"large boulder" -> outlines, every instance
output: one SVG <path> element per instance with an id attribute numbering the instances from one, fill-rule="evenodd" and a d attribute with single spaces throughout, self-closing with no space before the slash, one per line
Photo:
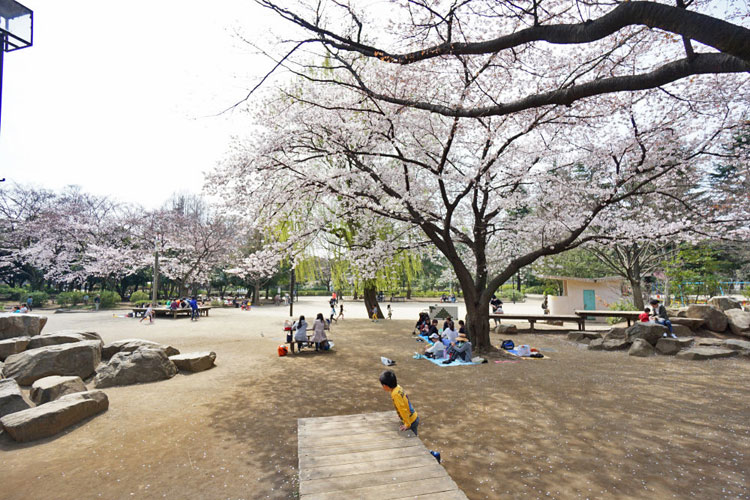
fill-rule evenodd
<path id="1" fill-rule="evenodd" d="M 191 353 L 187 353 L 168 357 L 177 367 L 180 370 L 192 372 L 198 372 L 206 370 L 214 366 L 214 363 L 216 356 L 215 352 L 195 352 Z"/>
<path id="2" fill-rule="evenodd" d="M 103 348 L 103 342 L 101 338 L 97 333 L 93 332 L 70 330 L 64 330 L 62 331 L 45 333 L 31 339 L 28 348 L 31 349 L 53 345 L 57 345 L 61 344 L 79 342 L 89 340 L 99 341 Z"/>
<path id="3" fill-rule="evenodd" d="M 713 347 L 693 347 L 681 351 L 677 353 L 676 357 L 681 359 L 694 360 L 703 360 L 727 358 L 738 355 L 738 351 L 728 349 Z"/>
<path id="4" fill-rule="evenodd" d="M 724 346 L 729 349 L 736 350 L 741 354 L 745 356 L 750 356 L 750 341 L 741 340 L 733 339 L 729 339 L 724 342 Z"/>
<path id="5" fill-rule="evenodd" d="M 672 317 L 669 318 L 673 326 L 680 325 L 688 327 L 690 330 L 695 331 L 699 329 L 704 326 L 705 321 L 701 318 Z"/>
<path id="6" fill-rule="evenodd" d="M 52 436 L 85 419 L 108 409 L 108 398 L 103 391 L 94 390 L 86 392 L 79 392 L 63 396 L 59 399 L 39 406 L 11 414 L 0 418 L 0 423 L 7 433 L 16 441 L 24 442 Z"/>
<path id="7" fill-rule="evenodd" d="M 676 339 L 669 337 L 664 337 L 659 339 L 655 347 L 657 352 L 666 355 L 674 355 L 684 349 L 691 347 L 694 343 L 694 339 L 690 337 L 681 337 Z"/>
<path id="8" fill-rule="evenodd" d="M 3 368 L 3 375 L 8 378 L 15 378 L 20 385 L 30 385 L 38 379 L 53 375 L 67 375 L 85 378 L 93 374 L 101 359 L 101 346 L 99 341 L 84 341 L 73 343 L 55 345 L 28 350 L 8 357 Z"/>
<path id="9" fill-rule="evenodd" d="M 142 339 L 124 339 L 104 346 L 102 350 L 102 359 L 109 359 L 117 353 L 122 352 L 132 352 L 142 347 L 163 350 L 167 356 L 171 356 L 180 354 L 179 350 L 169 345 L 165 345 L 155 342 Z"/>
<path id="10" fill-rule="evenodd" d="M 603 343 L 605 342 L 604 339 L 600 338 L 599 339 L 595 339 L 590 341 L 588 345 L 588 349 L 591 350 L 603 350 Z"/>
<path id="11" fill-rule="evenodd" d="M 30 407 L 29 403 L 25 400 L 18 384 L 14 379 L 4 379 L 0 381 L 0 417 L 13 413 L 27 409 Z"/>
<path id="12" fill-rule="evenodd" d="M 665 326 L 654 323 L 639 322 L 627 328 L 625 332 L 626 336 L 626 339 L 632 343 L 639 338 L 643 339 L 653 346 L 655 346 L 659 339 L 663 337 L 664 333 L 668 331 Z"/>
<path id="13" fill-rule="evenodd" d="M 0 339 L 4 339 L 25 336 L 35 336 L 40 334 L 47 321 L 47 317 L 33 314 L 5 313 L 0 313 Z"/>
<path id="14" fill-rule="evenodd" d="M 744 311 L 740 309 L 731 309 L 726 311 L 725 312 L 729 327 L 733 334 L 748 337 L 750 337 L 750 312 Z"/>
<path id="15" fill-rule="evenodd" d="M 712 306 L 720 310 L 725 312 L 731 309 L 741 309 L 740 303 L 733 299 L 729 297 L 721 296 L 713 297 L 707 300 L 707 304 Z"/>
<path id="16" fill-rule="evenodd" d="M 632 345 L 632 341 L 625 339 L 612 339 L 610 340 L 604 340 L 602 345 L 602 349 L 608 351 L 626 350 Z"/>
<path id="17" fill-rule="evenodd" d="M 30 393 L 30 397 L 35 404 L 40 405 L 58 399 L 62 396 L 78 392 L 85 392 L 87 389 L 81 378 L 76 376 L 49 376 L 35 381 L 32 385 Z"/>
<path id="18" fill-rule="evenodd" d="M 727 317 L 723 311 L 709 305 L 699 304 L 693 304 L 688 306 L 687 315 L 688 318 L 699 318 L 704 320 L 704 324 L 706 328 L 714 332 L 722 332 L 726 330 L 728 324 Z"/>
<path id="19" fill-rule="evenodd" d="M 625 339 L 627 338 L 626 332 L 626 328 L 622 327 L 614 327 L 607 331 L 604 335 L 604 340 Z"/>
<path id="20" fill-rule="evenodd" d="M 690 337 L 694 335 L 694 333 L 688 326 L 676 324 L 672 325 L 673 334 L 679 337 Z"/>
<path id="21" fill-rule="evenodd" d="M 601 333 L 597 332 L 576 331 L 572 331 L 568 333 L 567 338 L 572 341 L 579 342 L 585 344 L 589 344 L 593 340 L 602 338 Z"/>
<path id="22" fill-rule="evenodd" d="M 164 350 L 157 348 L 140 347 L 132 351 L 125 351 L 116 353 L 107 364 L 99 367 L 94 382 L 95 387 L 100 388 L 158 381 L 172 378 L 178 371 L 176 366 L 167 356 Z"/>
<path id="23" fill-rule="evenodd" d="M 8 339 L 0 340 L 0 360 L 5 360 L 8 356 L 22 352 L 28 347 L 31 337 L 16 337 Z"/>
<path id="24" fill-rule="evenodd" d="M 636 338 L 632 344 L 628 352 L 629 356 L 646 357 L 653 355 L 655 350 L 653 346 L 646 340 L 642 338 Z"/>
<path id="25" fill-rule="evenodd" d="M 495 328 L 496 333 L 503 334 L 517 334 L 518 330 L 517 325 L 513 324 L 498 324 Z"/>

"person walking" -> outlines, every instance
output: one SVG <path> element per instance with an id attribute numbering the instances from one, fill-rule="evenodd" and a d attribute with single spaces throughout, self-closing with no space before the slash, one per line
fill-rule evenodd
<path id="1" fill-rule="evenodd" d="M 342 302 L 340 305 L 340 307 L 339 314 L 336 319 L 337 322 L 338 320 L 339 319 L 343 319 L 344 317 L 344 306 Z"/>
<path id="2" fill-rule="evenodd" d="M 32 310 L 33 300 L 31 296 L 29 296 L 26 301 L 26 305 L 28 312 L 31 312 Z"/>
<path id="3" fill-rule="evenodd" d="M 143 315 L 139 322 L 140 323 L 144 321 L 144 319 L 148 318 L 149 320 L 149 324 L 152 324 L 153 322 L 154 311 L 153 310 L 152 304 L 149 303 L 146 310 Z"/>
<path id="4" fill-rule="evenodd" d="M 101 300 L 100 296 L 98 294 L 94 299 L 95 310 L 98 311 L 100 306 Z"/>
<path id="5" fill-rule="evenodd" d="M 199 312 L 198 303 L 195 296 L 194 296 L 189 300 L 189 304 L 191 308 L 191 321 L 198 321 L 199 317 Z"/>

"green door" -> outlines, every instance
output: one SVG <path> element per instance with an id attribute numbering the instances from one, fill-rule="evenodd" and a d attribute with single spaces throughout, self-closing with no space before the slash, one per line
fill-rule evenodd
<path id="1" fill-rule="evenodd" d="M 584 310 L 596 310 L 596 298 L 594 290 L 583 290 L 583 294 Z"/>

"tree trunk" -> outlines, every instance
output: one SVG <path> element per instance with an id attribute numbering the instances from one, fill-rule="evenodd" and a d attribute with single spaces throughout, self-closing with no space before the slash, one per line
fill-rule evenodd
<path id="1" fill-rule="evenodd" d="M 643 297 L 643 292 L 640 280 L 630 279 L 630 283 L 633 295 L 633 302 L 636 310 L 642 311 L 645 307 Z"/>
<path id="2" fill-rule="evenodd" d="M 374 285 L 365 285 L 363 296 L 366 309 L 368 317 L 372 317 L 372 312 L 373 307 L 377 307 L 377 318 L 381 319 L 385 318 L 380 307 L 377 300 L 377 291 Z"/>
<path id="3" fill-rule="evenodd" d="M 472 344 L 472 351 L 479 353 L 493 350 L 490 339 L 489 301 L 485 302 L 481 298 L 481 294 L 478 294 L 480 298 L 477 300 L 473 300 L 466 296 L 465 301 L 467 312 L 465 320 L 469 338 Z"/>
<path id="4" fill-rule="evenodd" d="M 260 282 L 256 282 L 254 288 L 252 301 L 252 305 L 258 305 L 259 303 L 261 286 Z"/>
<path id="5" fill-rule="evenodd" d="M 407 300 L 411 300 L 412 296 L 412 290 L 409 282 L 407 282 L 406 299 Z"/>

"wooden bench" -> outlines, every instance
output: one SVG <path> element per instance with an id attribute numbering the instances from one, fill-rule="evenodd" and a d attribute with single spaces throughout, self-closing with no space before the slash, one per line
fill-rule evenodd
<path id="1" fill-rule="evenodd" d="M 585 330 L 585 318 L 577 315 L 539 315 L 517 314 L 489 314 L 490 319 L 495 319 L 500 320 L 504 319 L 511 320 L 524 320 L 530 322 L 530 329 L 534 331 L 535 322 L 540 321 L 560 321 L 577 323 L 579 331 Z"/>
<path id="2" fill-rule="evenodd" d="M 289 331 L 287 330 L 283 330 L 284 334 L 287 335 L 290 333 L 292 334 L 292 340 L 284 343 L 289 345 L 289 351 L 294 354 L 295 345 L 298 342 L 294 340 L 294 330 Z M 312 338 L 314 334 L 311 327 L 309 327 L 306 333 L 307 337 L 308 346 L 312 345 Z M 330 331 L 330 324 L 326 322 L 324 329 L 324 331 Z"/>
<path id="3" fill-rule="evenodd" d="M 637 322 L 638 318 L 642 311 L 625 311 L 603 310 L 575 310 L 574 313 L 581 317 L 618 317 L 625 318 L 628 326 L 631 326 L 631 321 Z"/>
<path id="4" fill-rule="evenodd" d="M 167 308 L 153 308 L 155 316 L 172 316 L 175 320 L 178 315 L 184 314 L 187 316 L 191 316 L 192 312 L 191 308 L 179 308 L 175 309 Z M 132 309 L 137 318 L 137 316 L 142 316 L 146 312 L 147 308 L 143 307 L 137 307 Z M 203 315 L 207 317 L 211 308 L 209 307 L 199 306 L 198 311 L 199 316 Z"/>

